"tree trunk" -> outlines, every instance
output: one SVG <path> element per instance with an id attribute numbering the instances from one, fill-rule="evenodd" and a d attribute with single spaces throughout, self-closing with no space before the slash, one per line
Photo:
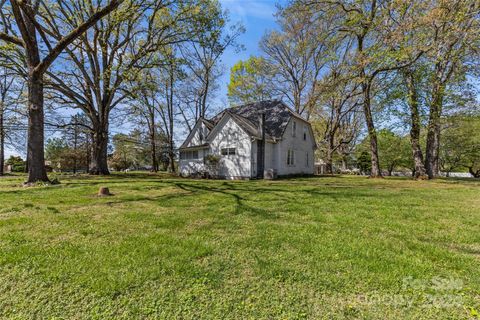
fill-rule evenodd
<path id="1" fill-rule="evenodd" d="M 325 170 L 327 174 L 333 174 L 333 169 L 332 158 L 330 152 L 327 152 L 327 154 L 325 164 Z"/>
<path id="2" fill-rule="evenodd" d="M 370 83 L 362 85 L 362 88 L 364 96 L 364 102 L 363 102 L 365 117 L 370 143 L 371 165 L 371 171 L 370 178 L 381 178 L 382 174 L 380 168 L 378 152 L 378 147 L 377 136 L 371 111 Z"/>
<path id="3" fill-rule="evenodd" d="M 433 97 L 430 107 L 429 121 L 427 129 L 427 139 L 426 150 L 425 167 L 429 180 L 438 177 L 439 173 L 439 158 L 440 136 L 440 122 L 442 110 L 444 89 L 442 85 L 437 85 L 434 90 Z"/>
<path id="4" fill-rule="evenodd" d="M 169 155 L 170 169 L 173 174 L 176 170 L 175 169 L 175 165 L 174 161 L 175 157 L 174 150 L 174 138 L 173 140 L 174 131 L 173 133 L 174 127 L 174 109 L 173 98 L 174 94 L 173 90 L 174 86 L 174 71 L 172 67 L 170 70 L 169 97 L 169 103 L 168 101 L 169 107 L 168 105 L 169 111 L 168 110 L 169 116 L 168 115 L 169 120 L 169 128 L 168 132 L 169 132 L 168 136 L 169 144 Z"/>
<path id="5" fill-rule="evenodd" d="M 175 166 L 175 159 L 174 148 L 173 139 L 170 139 L 169 144 L 169 160 L 170 170 L 173 174 L 176 171 Z"/>
<path id="6" fill-rule="evenodd" d="M 77 126 L 76 124 L 74 127 L 74 148 L 73 146 L 74 151 L 73 156 L 74 154 L 73 165 L 73 174 L 76 174 L 77 170 L 77 144 L 78 136 L 77 138 L 78 133 Z"/>
<path id="7" fill-rule="evenodd" d="M 341 163 L 342 167 L 342 171 L 346 171 L 348 169 L 347 165 L 347 161 L 345 155 L 342 155 Z"/>
<path id="8" fill-rule="evenodd" d="M 412 153 L 414 164 L 414 173 L 413 177 L 417 179 L 426 179 L 426 168 L 425 170 L 423 155 L 420 144 L 420 134 L 421 126 L 419 110 L 419 104 L 417 92 L 416 88 L 415 83 L 414 75 L 412 71 L 407 69 L 404 74 L 407 86 L 408 94 L 408 103 L 410 108 L 411 116 L 411 122 L 410 139 L 411 143 Z"/>
<path id="9" fill-rule="evenodd" d="M 0 176 L 4 175 L 5 174 L 4 170 L 5 162 L 5 152 L 4 148 L 5 142 L 5 137 L 4 122 L 3 105 L 0 111 Z"/>
<path id="10" fill-rule="evenodd" d="M 28 178 L 27 183 L 33 183 L 39 181 L 48 182 L 49 180 L 46 172 L 44 160 L 44 125 L 43 92 L 43 78 L 30 71 L 28 78 L 28 139 L 27 150 Z"/>
<path id="11" fill-rule="evenodd" d="M 392 163 L 388 169 L 388 176 L 392 176 L 392 173 L 394 169 L 394 163 L 393 165 Z"/>
<path id="12" fill-rule="evenodd" d="M 158 172 L 159 168 L 156 153 L 156 148 L 154 135 L 152 139 L 151 137 L 151 149 L 152 167 L 152 171 L 154 172 Z"/>
<path id="13" fill-rule="evenodd" d="M 209 88 L 209 75 L 210 71 L 208 69 L 207 72 L 205 76 L 205 80 L 204 91 L 202 97 L 201 108 L 200 117 L 204 118 L 206 114 L 206 111 L 207 99 Z"/>
<path id="14" fill-rule="evenodd" d="M 326 157 L 326 163 L 325 167 L 327 175 L 328 174 L 333 174 L 333 145 L 334 143 L 332 134 L 329 134 L 328 139 L 328 143 Z"/>
<path id="15" fill-rule="evenodd" d="M 480 169 L 476 171 L 473 170 L 473 167 L 469 167 L 468 170 L 469 168 L 469 173 L 475 178 L 480 178 Z"/>
<path id="16" fill-rule="evenodd" d="M 155 137 L 156 139 L 155 130 L 155 117 L 154 110 L 151 110 L 150 115 L 150 137 L 151 151 L 152 171 L 154 172 L 158 172 L 159 168 L 157 159 L 156 148 L 156 144 Z"/>
<path id="17" fill-rule="evenodd" d="M 364 99 L 363 103 L 364 113 L 365 118 L 370 142 L 371 166 L 371 171 L 370 178 L 381 178 L 382 176 L 380 168 L 378 152 L 378 145 L 376 131 L 373 120 L 371 109 L 371 87 L 373 78 L 367 78 L 365 67 L 361 67 L 359 76 L 362 81 L 361 87 Z M 363 45 L 365 34 L 363 35 L 357 35 L 358 47 L 358 53 L 360 53 L 360 56 L 363 55 Z"/>
<path id="18" fill-rule="evenodd" d="M 154 172 L 158 172 L 159 168 L 157 158 L 156 151 L 155 136 L 155 132 L 152 132 L 151 137 L 150 135 L 151 149 L 152 167 L 152 171 Z"/>
<path id="19" fill-rule="evenodd" d="M 94 128 L 93 138 L 91 150 L 92 150 L 91 160 L 89 169 L 89 173 L 93 175 L 109 175 L 110 173 L 108 167 L 107 157 L 108 137 L 108 126 L 105 128 Z"/>
<path id="20" fill-rule="evenodd" d="M 87 170 L 89 170 L 91 163 L 92 149 L 92 145 L 91 141 L 93 141 L 93 135 L 91 132 L 87 132 L 86 135 L 85 140 L 86 138 L 86 166 Z"/>

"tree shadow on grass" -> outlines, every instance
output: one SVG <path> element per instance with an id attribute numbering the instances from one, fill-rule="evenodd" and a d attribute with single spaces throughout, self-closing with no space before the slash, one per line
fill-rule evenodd
<path id="1" fill-rule="evenodd" d="M 72 180 L 60 186 L 40 188 L 9 190 L 1 193 L 20 195 L 27 191 L 28 195 L 42 193 L 48 190 L 55 190 L 65 187 L 72 189 L 76 186 L 111 185 L 128 183 L 130 187 L 122 187 L 122 191 L 115 197 L 103 202 L 112 205 L 129 202 L 136 202 L 149 201 L 161 206 L 176 206 L 176 203 L 169 202 L 176 199 L 183 200 L 187 198 L 187 204 L 195 205 L 199 195 L 217 194 L 225 196 L 231 199 L 235 205 L 235 214 L 249 213 L 267 218 L 279 217 L 272 211 L 275 207 L 280 208 L 284 205 L 304 201 L 310 203 L 316 199 L 328 198 L 338 203 L 350 201 L 354 198 L 378 198 L 383 200 L 394 201 L 398 196 L 398 192 L 382 192 L 383 188 L 388 190 L 388 186 L 356 185 L 349 185 L 343 181 L 339 183 L 305 184 L 298 180 L 273 182 L 267 181 L 241 181 L 237 182 L 229 181 L 184 179 L 180 178 L 172 179 L 152 179 L 150 173 L 142 174 L 137 173 L 129 175 L 137 179 L 117 179 L 119 175 L 112 176 L 111 180 L 99 180 L 95 179 L 78 181 Z M 138 194 L 138 192 L 164 189 L 172 187 L 183 191 L 179 192 L 168 190 L 162 194 Z M 82 190 L 82 196 L 86 195 Z"/>
<path id="2" fill-rule="evenodd" d="M 113 180 L 101 180 L 81 181 L 83 182 L 75 181 L 67 181 L 62 184 L 63 185 L 67 186 L 86 185 L 91 185 L 91 186 L 103 184 L 125 184 L 126 182 L 134 184 L 135 183 L 161 183 L 164 181 L 160 179 L 143 179 L 135 180 L 129 179 L 125 181 L 116 179 L 111 179 Z"/>
<path id="3" fill-rule="evenodd" d="M 445 178 L 447 177 L 442 177 L 432 181 L 440 181 L 448 183 L 461 184 L 476 184 L 480 186 L 480 179 L 478 178 L 467 178 L 455 177 L 451 177 Z"/>
<path id="4" fill-rule="evenodd" d="M 234 202 L 235 206 L 234 214 L 242 214 L 246 213 L 268 219 L 273 219 L 278 217 L 278 215 L 268 210 L 261 208 L 252 206 L 247 204 L 248 199 L 238 193 L 248 190 L 240 190 L 227 185 L 227 188 L 223 188 L 212 185 L 200 184 L 196 182 L 193 183 L 189 181 L 184 182 L 176 181 L 172 181 L 164 184 L 166 185 L 170 185 L 183 191 L 184 192 L 175 192 L 159 195 L 154 195 L 150 196 L 144 195 L 132 195 L 120 196 L 116 199 L 109 198 L 109 200 L 103 203 L 109 206 L 130 202 L 144 202 L 146 201 L 154 203 L 160 206 L 165 206 L 165 201 L 175 200 L 176 199 L 183 200 L 188 196 L 193 206 L 197 200 L 198 202 L 198 197 L 205 194 L 214 193 L 226 196 Z"/>
<path id="5" fill-rule="evenodd" d="M 300 187 L 296 186 L 286 186 L 283 188 L 276 184 L 259 184 L 223 182 L 221 186 L 225 188 L 208 186 L 208 181 L 204 183 L 190 184 L 182 184 L 184 185 L 198 190 L 223 193 L 238 197 L 237 193 L 256 194 L 254 195 L 265 194 L 273 195 L 273 196 L 291 201 L 297 201 L 302 194 L 318 197 L 328 197 L 340 200 L 345 200 L 342 198 L 348 198 L 352 196 L 359 197 L 377 197 L 378 195 L 368 190 L 364 191 L 353 191 L 350 189 L 358 189 L 358 187 L 345 185 L 325 185 L 322 187 L 334 187 L 334 190 L 325 190 L 325 188 L 321 189 L 317 187 L 307 186 Z M 345 188 L 349 192 L 344 192 L 337 190 Z M 173 183 L 178 186 L 178 182 Z M 370 186 L 366 185 L 369 189 L 371 189 Z M 391 195 L 396 197 L 396 194 Z M 247 200 L 243 198 L 240 200 Z"/>
<path id="6" fill-rule="evenodd" d="M 278 217 L 278 215 L 269 211 L 265 209 L 251 206 L 246 203 L 247 199 L 237 193 L 238 189 L 232 188 L 225 189 L 212 186 L 208 186 L 195 184 L 189 184 L 178 182 L 172 183 L 178 188 L 186 191 L 190 191 L 194 194 L 205 193 L 211 192 L 227 196 L 233 200 L 235 204 L 235 214 L 240 214 L 247 213 L 269 219 L 273 219 Z M 224 183 L 223 185 L 229 185 Z"/>

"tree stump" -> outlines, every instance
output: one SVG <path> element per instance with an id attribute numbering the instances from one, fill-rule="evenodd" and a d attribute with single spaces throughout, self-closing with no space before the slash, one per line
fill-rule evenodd
<path id="1" fill-rule="evenodd" d="M 112 194 L 110 192 L 108 187 L 100 187 L 99 191 L 98 192 L 98 196 L 111 196 Z"/>

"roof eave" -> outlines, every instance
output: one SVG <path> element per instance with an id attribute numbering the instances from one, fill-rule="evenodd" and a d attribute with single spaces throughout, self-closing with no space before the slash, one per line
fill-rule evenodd
<path id="1" fill-rule="evenodd" d="M 209 147 L 209 143 L 204 143 L 206 144 L 192 146 L 186 147 L 180 147 L 179 150 L 184 150 L 201 149 L 207 148 Z"/>

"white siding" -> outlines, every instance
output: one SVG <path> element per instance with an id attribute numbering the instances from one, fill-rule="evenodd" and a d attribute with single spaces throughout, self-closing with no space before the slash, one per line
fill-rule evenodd
<path id="1" fill-rule="evenodd" d="M 203 161 L 204 156 L 208 153 L 208 149 L 198 149 L 198 159 L 179 159 L 179 171 L 181 175 L 186 176 L 200 172 L 205 170 L 204 159 Z M 205 139 L 209 132 L 208 128 L 205 125 L 202 121 L 198 121 L 194 128 L 192 132 L 187 139 L 190 139 L 185 147 L 192 147 L 201 145 L 205 143 L 207 139 Z M 201 132 L 203 136 L 203 139 L 201 139 Z"/>
<path id="2" fill-rule="evenodd" d="M 314 141 L 308 123 L 296 118 L 292 117 L 285 131 L 281 141 L 277 144 L 276 149 L 272 154 L 276 154 L 276 167 L 278 175 L 307 174 L 314 174 Z M 294 165 L 287 165 L 287 153 L 289 149 L 294 150 L 295 157 L 295 161 Z M 296 121 L 296 132 L 295 137 L 292 136 L 293 128 L 293 121 Z M 303 135 L 304 131 L 304 126 L 306 126 L 306 139 L 305 141 Z M 308 154 L 308 166 L 306 162 L 307 152 Z"/>
<path id="3" fill-rule="evenodd" d="M 251 143 L 251 173 L 252 177 L 256 177 L 257 175 L 257 149 L 258 147 L 257 142 L 256 140 Z"/>
<path id="4" fill-rule="evenodd" d="M 196 146 L 204 144 L 207 140 L 205 139 L 209 132 L 208 128 L 206 127 L 204 123 L 200 121 L 195 127 L 193 130 L 193 135 L 186 147 Z M 203 138 L 201 141 L 201 132 L 203 134 Z"/>
<path id="5" fill-rule="evenodd" d="M 179 173 L 183 176 L 188 176 L 205 170 L 204 160 L 203 159 L 206 154 L 207 154 L 208 150 L 209 149 L 201 149 L 199 150 L 198 151 L 198 159 L 193 159 L 188 160 L 180 159 L 179 162 Z"/>
<path id="6" fill-rule="evenodd" d="M 264 166 L 266 170 L 269 169 L 276 169 L 274 161 L 273 151 L 275 147 L 275 144 L 274 144 L 267 142 L 265 144 L 265 159 Z"/>
<path id="7" fill-rule="evenodd" d="M 249 135 L 244 131 L 229 117 L 225 117 L 215 130 L 216 132 L 213 137 L 209 137 L 210 141 L 210 152 L 215 155 L 219 155 L 221 158 L 219 166 L 219 175 L 228 178 L 251 178 L 251 156 L 252 144 Z M 221 148 L 236 148 L 236 155 L 221 155 Z"/>
<path id="8" fill-rule="evenodd" d="M 272 169 L 276 169 L 276 163 L 275 154 L 274 152 L 276 148 L 276 144 L 267 141 L 265 144 L 265 153 L 264 166 L 264 170 Z M 257 173 L 257 156 L 258 140 L 255 140 L 252 144 L 252 177 L 256 177 Z"/>

